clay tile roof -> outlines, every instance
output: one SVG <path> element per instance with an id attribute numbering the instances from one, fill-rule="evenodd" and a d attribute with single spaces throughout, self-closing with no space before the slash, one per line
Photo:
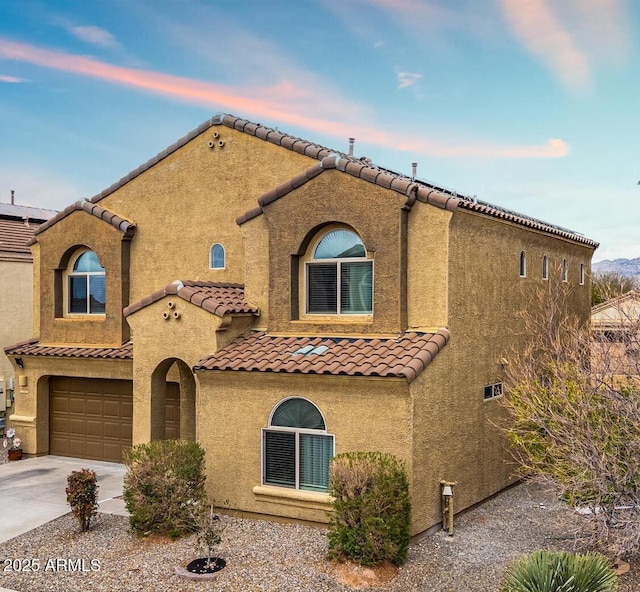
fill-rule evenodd
<path id="1" fill-rule="evenodd" d="M 95 204 L 147 170 L 213 126 L 223 125 L 320 161 L 319 165 L 313 167 L 260 197 L 259 206 L 240 216 L 236 221 L 240 225 L 261 214 L 263 206 L 280 198 L 329 168 L 334 168 L 351 175 L 392 190 L 408 197 L 403 209 L 410 209 L 416 200 L 424 202 L 443 209 L 454 210 L 459 207 L 553 234 L 594 247 L 599 246 L 596 242 L 570 230 L 540 221 L 478 200 L 432 183 L 412 178 L 389 169 L 373 165 L 369 159 L 355 157 L 229 114 L 219 113 L 192 130 L 182 138 L 91 199 L 88 203 Z M 41 227 L 42 230 L 80 207 L 78 202 Z M 134 227 L 132 223 L 118 219 L 114 224 L 124 222 Z M 97 211 L 92 214 L 102 217 Z"/>
<path id="2" fill-rule="evenodd" d="M 259 309 L 246 301 L 244 295 L 244 286 L 241 284 L 199 281 L 183 281 L 177 280 L 170 284 L 124 309 L 124 317 L 128 316 L 163 298 L 168 295 L 175 295 L 211 313 L 221 317 L 227 314 L 248 314 L 259 315 Z"/>
<path id="3" fill-rule="evenodd" d="M 27 262 L 32 262 L 32 254 L 29 246 L 35 232 L 41 224 L 56 215 L 57 211 L 12 204 L 0 203 L 0 261 Z"/>
<path id="4" fill-rule="evenodd" d="M 0 261 L 19 261 L 32 262 L 32 255 L 29 247 L 29 243 L 33 236 L 34 232 L 38 227 L 37 225 L 26 225 L 23 220 L 11 219 L 0 219 Z"/>
<path id="5" fill-rule="evenodd" d="M 133 356 L 133 350 L 132 343 L 128 342 L 119 347 L 73 346 L 49 345 L 42 345 L 36 340 L 29 340 L 8 347 L 4 349 L 5 355 L 22 356 L 44 356 L 53 357 L 103 359 L 124 360 L 130 360 Z"/>
<path id="6" fill-rule="evenodd" d="M 480 200 L 467 198 L 460 201 L 458 205 L 464 209 L 507 220 L 533 229 L 551 233 L 571 240 L 597 248 L 598 243 L 582 235 L 571 230 L 547 223 L 542 221 Z"/>
<path id="7" fill-rule="evenodd" d="M 435 333 L 407 332 L 396 338 L 374 338 L 290 337 L 274 336 L 254 331 L 244 334 L 216 353 L 202 360 L 195 366 L 195 370 L 221 370 L 361 376 L 402 377 L 411 382 L 425 369 L 439 351 L 445 346 L 449 339 L 448 329 L 441 329 Z"/>
<path id="8" fill-rule="evenodd" d="M 135 229 L 135 224 L 89 201 L 79 201 L 66 208 L 51 218 L 46 222 L 40 225 L 29 244 L 36 242 L 35 236 L 74 212 L 82 210 L 106 222 L 122 232 L 128 239 L 132 236 Z"/>

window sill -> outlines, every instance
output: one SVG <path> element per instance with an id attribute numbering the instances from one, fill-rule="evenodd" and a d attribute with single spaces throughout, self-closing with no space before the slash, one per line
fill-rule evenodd
<path id="1" fill-rule="evenodd" d="M 55 318 L 56 321 L 67 322 L 89 321 L 94 322 L 104 322 L 106 318 L 105 314 L 73 314 L 60 317 Z"/>
<path id="2" fill-rule="evenodd" d="M 253 486 L 253 492 L 258 501 L 277 504 L 329 511 L 335 498 L 326 493 L 315 492 L 264 485 Z"/>
<path id="3" fill-rule="evenodd" d="M 313 315 L 305 314 L 296 319 L 290 321 L 294 324 L 303 324 L 301 323 L 310 324 L 316 323 L 321 324 L 347 324 L 351 325 L 356 324 L 367 325 L 373 323 L 373 315 Z"/>

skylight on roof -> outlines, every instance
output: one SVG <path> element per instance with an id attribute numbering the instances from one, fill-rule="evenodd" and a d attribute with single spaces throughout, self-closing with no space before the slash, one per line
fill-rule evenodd
<path id="1" fill-rule="evenodd" d="M 292 356 L 299 355 L 311 356 L 312 355 L 321 355 L 325 353 L 329 349 L 328 346 L 322 345 L 315 347 L 311 345 L 303 346 L 291 354 Z"/>

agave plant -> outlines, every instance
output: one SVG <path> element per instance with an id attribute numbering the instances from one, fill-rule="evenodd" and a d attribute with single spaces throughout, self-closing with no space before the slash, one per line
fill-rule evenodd
<path id="1" fill-rule="evenodd" d="M 502 588 L 502 592 L 609 592 L 615 590 L 617 586 L 617 577 L 609 561 L 602 555 L 593 553 L 579 554 L 574 554 L 563 552 L 554 552 L 539 550 L 519 560 L 509 568 L 506 574 Z"/>

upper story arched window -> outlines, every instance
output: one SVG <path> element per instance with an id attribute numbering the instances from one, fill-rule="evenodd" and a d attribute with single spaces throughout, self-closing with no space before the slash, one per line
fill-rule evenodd
<path id="1" fill-rule="evenodd" d="M 219 243 L 215 243 L 210 250 L 210 269 L 224 269 L 226 266 L 226 254 L 225 249 L 223 245 Z"/>
<path id="2" fill-rule="evenodd" d="M 522 277 L 526 277 L 526 256 L 525 251 L 521 251 L 520 253 L 519 266 L 519 276 Z"/>
<path id="3" fill-rule="evenodd" d="M 280 402 L 273 411 L 269 423 L 269 427 L 263 430 L 263 484 L 306 490 L 323 492 L 327 490 L 329 475 L 329 464 L 334 452 L 334 436 L 327 433 L 324 419 L 318 408 L 305 398 L 293 397 Z"/>
<path id="4" fill-rule="evenodd" d="M 105 314 L 106 297 L 105 270 L 95 252 L 86 249 L 73 259 L 68 274 L 68 314 Z"/>
<path id="5" fill-rule="evenodd" d="M 373 261 L 367 257 L 365 246 L 359 236 L 352 230 L 341 228 L 326 232 L 315 245 L 311 258 L 305 265 L 306 277 L 306 312 L 312 314 L 371 314 L 373 310 Z"/>

